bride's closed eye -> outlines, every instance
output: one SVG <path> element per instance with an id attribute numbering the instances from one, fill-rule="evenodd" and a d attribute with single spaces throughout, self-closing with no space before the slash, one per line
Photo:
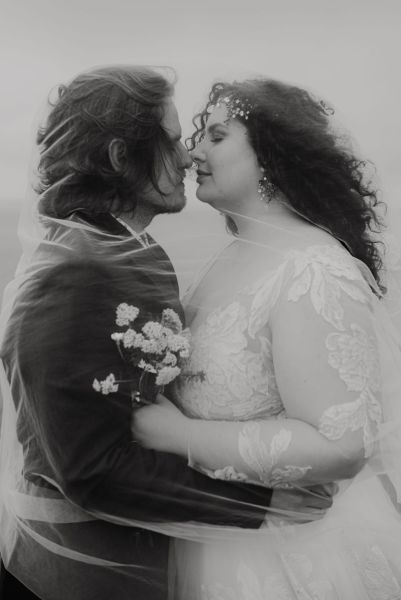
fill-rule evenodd
<path id="1" fill-rule="evenodd" d="M 215 130 L 210 134 L 210 138 L 209 138 L 212 143 L 216 143 L 221 141 L 225 139 L 226 135 L 226 132 L 221 131 L 217 130 Z"/>
<path id="2" fill-rule="evenodd" d="M 226 136 L 227 131 L 227 127 L 224 125 L 219 123 L 215 123 L 210 126 L 207 130 L 206 134 L 212 143 L 216 143 L 222 141 Z"/>

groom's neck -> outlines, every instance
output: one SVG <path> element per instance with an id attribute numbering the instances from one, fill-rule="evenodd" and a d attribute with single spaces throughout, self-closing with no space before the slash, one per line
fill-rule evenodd
<path id="1" fill-rule="evenodd" d="M 139 234 L 145 230 L 149 226 L 155 215 L 155 213 L 150 206 L 148 207 L 140 205 L 136 207 L 134 214 L 130 213 L 124 213 L 120 215 L 120 218 L 136 232 Z"/>

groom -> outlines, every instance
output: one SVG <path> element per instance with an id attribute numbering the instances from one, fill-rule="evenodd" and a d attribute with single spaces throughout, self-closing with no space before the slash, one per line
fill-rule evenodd
<path id="1" fill-rule="evenodd" d="M 79 76 L 62 90 L 37 140 L 41 147 L 41 198 L 38 209 L 43 216 L 58 219 L 49 223 L 47 241 L 40 244 L 36 254 L 41 265 L 46 265 L 29 278 L 15 304 L 1 353 L 18 413 L 17 434 L 24 451 L 24 480 L 30 494 L 40 501 L 43 496 L 69 503 L 81 516 L 74 522 L 54 522 L 23 521 L 34 534 L 19 533 L 15 547 L 3 570 L 3 599 L 44 597 L 50 600 L 129 600 L 166 600 L 169 538 L 134 525 L 136 519 L 148 522 L 191 521 L 256 528 L 262 523 L 271 495 L 271 490 L 212 480 L 193 470 L 179 457 L 143 449 L 131 439 L 130 425 L 131 407 L 129 389 L 122 384 L 116 393 L 102 396 L 93 389 L 92 382 L 118 371 L 122 379 L 130 377 L 109 335 L 115 330 L 115 309 L 122 301 L 139 307 L 147 318 L 156 318 L 164 308 L 171 307 L 184 319 L 175 272 L 166 254 L 144 230 L 156 214 L 181 212 L 185 204 L 183 179 L 192 159 L 180 141 L 181 131 L 169 81 L 155 72 L 144 68 L 116 67 L 96 70 Z M 57 551 L 46 549 L 56 543 Z"/>
<path id="2" fill-rule="evenodd" d="M 102 396 L 92 386 L 93 379 L 104 380 L 111 371 L 123 380 L 132 378 L 109 335 L 116 329 L 115 310 L 122 301 L 138 307 L 145 320 L 157 318 L 165 308 L 173 308 L 184 320 L 176 277 L 169 258 L 144 230 L 157 214 L 180 212 L 185 205 L 183 178 L 192 161 L 180 140 L 181 130 L 170 83 L 155 71 L 138 67 L 109 67 L 82 74 L 61 90 L 37 141 L 41 145 L 39 213 L 48 220 L 46 239 L 39 244 L 34 262 L 15 303 L 1 352 L 17 412 L 17 435 L 24 452 L 23 479 L 31 509 L 44 507 L 40 518 L 33 514 L 21 518 L 14 548 L 3 569 L 3 599 L 40 597 L 50 600 L 166 600 L 169 538 L 140 527 L 135 521 L 152 522 L 192 521 L 252 528 L 260 527 L 272 497 L 271 489 L 212 480 L 189 468 L 180 457 L 144 449 L 131 438 L 131 407 L 129 384 L 122 383 L 116 392 Z M 273 497 L 276 508 L 300 509 L 303 497 L 275 490 Z M 316 509 L 327 509 L 331 501 L 316 500 Z M 51 518 L 46 511 L 55 504 L 61 508 Z M 43 498 L 58 501 L 47 505 Z"/>

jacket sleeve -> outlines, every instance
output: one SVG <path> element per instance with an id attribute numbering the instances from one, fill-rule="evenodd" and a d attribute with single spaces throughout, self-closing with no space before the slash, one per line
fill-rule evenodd
<path id="1" fill-rule="evenodd" d="M 26 473 L 34 472 L 61 490 L 66 497 L 86 510 L 110 520 L 121 517 L 153 521 L 184 521 L 189 520 L 247 527 L 258 527 L 263 520 L 271 495 L 271 491 L 255 486 L 215 481 L 188 467 L 185 460 L 174 455 L 143 449 L 132 437 L 130 425 L 132 408 L 128 389 L 121 385 L 118 392 L 103 396 L 92 388 L 94 378 L 101 380 L 113 372 L 118 380 L 130 377 L 110 335 L 115 329 L 115 309 L 120 302 L 145 306 L 147 293 L 136 293 L 135 274 L 131 282 L 98 264 L 88 263 L 63 265 L 53 270 L 32 289 L 15 326 L 14 359 L 19 367 L 13 371 L 20 375 L 25 392 L 19 396 L 24 405 L 20 414 L 19 435 L 31 440 Z"/>

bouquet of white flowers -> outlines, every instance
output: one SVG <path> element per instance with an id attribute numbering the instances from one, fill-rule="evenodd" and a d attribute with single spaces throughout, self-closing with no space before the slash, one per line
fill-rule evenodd
<path id="1" fill-rule="evenodd" d="M 188 329 L 184 330 L 179 316 L 170 308 L 163 310 L 160 321 L 147 321 L 139 331 L 132 327 L 140 312 L 137 307 L 122 303 L 117 307 L 116 324 L 126 330 L 112 333 L 111 337 L 116 343 L 122 357 L 127 360 L 134 367 L 142 371 L 137 388 L 131 395 L 134 402 L 143 403 L 153 399 L 159 388 L 161 392 L 163 387 L 173 381 L 181 373 L 180 362 L 189 356 L 190 342 L 190 334 Z M 121 380 L 117 380 L 111 372 L 104 381 L 93 380 L 93 389 L 105 395 L 118 391 Z"/>

